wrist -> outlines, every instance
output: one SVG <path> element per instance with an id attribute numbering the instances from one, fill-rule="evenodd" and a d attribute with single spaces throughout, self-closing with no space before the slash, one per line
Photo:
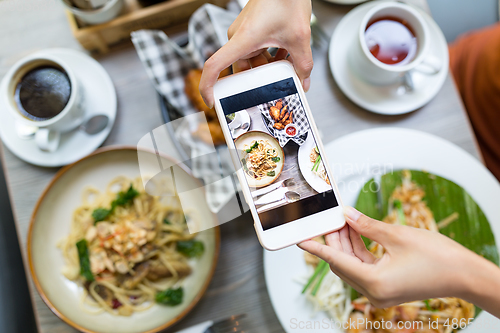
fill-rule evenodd
<path id="1" fill-rule="evenodd" d="M 478 306 L 483 309 L 496 315 L 499 311 L 500 307 L 500 301 L 496 291 L 500 290 L 500 268 L 491 262 L 474 253 L 470 252 L 465 256 L 464 265 L 465 270 L 461 275 L 459 284 L 460 288 L 457 296 Z"/>
<path id="2" fill-rule="evenodd" d="M 477 287 L 478 283 L 478 278 L 481 278 L 481 273 L 484 269 L 483 267 L 485 263 L 479 257 L 471 255 L 469 252 L 467 255 L 462 257 L 463 261 L 462 270 L 461 274 L 459 276 L 459 282 L 457 285 L 458 289 L 457 291 L 460 298 L 470 301 L 473 299 L 477 298 L 477 294 L 479 291 Z"/>

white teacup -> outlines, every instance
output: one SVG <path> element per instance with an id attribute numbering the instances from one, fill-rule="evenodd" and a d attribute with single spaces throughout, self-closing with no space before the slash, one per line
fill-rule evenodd
<path id="1" fill-rule="evenodd" d="M 368 82 L 377 85 L 388 85 L 400 82 L 406 73 L 416 70 L 429 75 L 437 74 L 441 69 L 442 65 L 439 59 L 429 54 L 430 40 L 429 29 L 424 19 L 420 13 L 409 5 L 390 1 L 379 3 L 367 12 L 363 18 L 360 25 L 358 35 L 350 51 L 350 64 L 355 72 L 362 78 Z M 366 43 L 365 38 L 366 29 L 370 23 L 384 17 L 393 17 L 406 21 L 413 31 L 417 40 L 417 50 L 412 60 L 404 64 L 397 64 L 391 65 L 384 63 L 376 58 L 370 51 Z"/>
<path id="2" fill-rule="evenodd" d="M 38 128 L 35 135 L 35 139 L 36 143 L 41 150 L 52 152 L 58 148 L 61 133 L 70 131 L 81 125 L 84 119 L 84 114 L 82 90 L 81 86 L 71 68 L 66 65 L 64 61 L 56 57 L 49 55 L 37 55 L 35 54 L 22 59 L 15 64 L 6 74 L 7 85 L 3 85 L 7 88 L 0 92 L 8 103 L 8 111 L 15 119 L 19 126 L 35 127 Z M 50 119 L 40 120 L 29 119 L 20 111 L 15 100 L 16 87 L 23 77 L 30 71 L 41 66 L 51 66 L 62 69 L 67 75 L 71 86 L 71 90 L 69 99 L 63 110 L 58 114 Z"/>

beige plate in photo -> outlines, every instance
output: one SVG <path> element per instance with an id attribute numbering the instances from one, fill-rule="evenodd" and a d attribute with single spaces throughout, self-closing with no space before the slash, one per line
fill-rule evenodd
<path id="1" fill-rule="evenodd" d="M 60 170 L 48 186 L 38 201 L 32 216 L 28 237 L 28 258 L 31 272 L 36 288 L 47 305 L 58 317 L 80 331 L 87 332 L 119 332 L 123 333 L 144 332 L 156 332 L 171 326 L 182 318 L 193 308 L 203 295 L 213 275 L 218 257 L 220 241 L 219 228 L 212 228 L 198 234 L 197 238 L 205 244 L 205 251 L 201 258 L 189 262 L 194 272 L 184 281 L 184 301 L 178 306 L 173 307 L 156 305 L 146 311 L 134 313 L 131 317 L 115 316 L 108 313 L 90 314 L 82 310 L 81 297 L 83 293 L 82 287 L 64 277 L 61 272 L 64 263 L 61 251 L 56 246 L 58 242 L 69 234 L 73 211 L 81 204 L 84 187 L 91 186 L 103 191 L 109 182 L 116 177 L 121 175 L 131 178 L 140 176 L 137 151 L 135 147 L 111 147 L 101 149 L 77 162 Z M 181 173 L 176 176 L 176 182 L 183 183 L 191 188 L 200 188 L 190 192 L 192 204 L 183 205 L 184 209 L 195 211 L 203 218 L 216 218 L 210 211 L 205 203 L 203 188 L 185 167 Z M 141 170 L 152 177 L 158 169 L 159 158 L 152 154 L 155 158 L 147 159 L 141 158 Z M 165 163 L 179 164 L 168 157 L 161 156 Z"/>
<path id="2" fill-rule="evenodd" d="M 272 177 L 267 176 L 259 180 L 256 180 L 245 173 L 248 183 L 251 188 L 257 188 L 266 186 L 274 182 L 280 175 L 283 169 L 285 159 L 283 150 L 278 141 L 271 135 L 265 132 L 259 131 L 250 131 L 239 136 L 235 141 L 235 145 L 238 150 L 242 150 L 250 146 L 257 140 L 268 140 L 270 144 L 273 148 L 277 150 L 280 160 L 277 164 L 277 166 L 274 171 L 276 176 Z"/>

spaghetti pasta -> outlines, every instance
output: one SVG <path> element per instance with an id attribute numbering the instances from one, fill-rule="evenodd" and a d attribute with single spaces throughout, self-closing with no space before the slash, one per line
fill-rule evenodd
<path id="1" fill-rule="evenodd" d="M 180 304 L 179 297 L 173 302 L 166 302 L 160 295 L 162 291 L 173 287 L 172 293 L 182 297 L 182 286 L 185 279 L 192 271 L 188 258 L 201 255 L 204 248 L 202 243 L 194 239 L 196 235 L 188 233 L 187 222 L 178 197 L 162 198 L 150 195 L 144 190 L 141 178 L 131 179 L 124 177 L 118 177 L 111 181 L 103 193 L 94 188 L 89 187 L 83 191 L 82 204 L 74 211 L 69 235 L 60 241 L 58 245 L 64 257 L 65 263 L 62 272 L 65 277 L 82 285 L 84 289 L 82 300 L 86 311 L 97 314 L 105 311 L 114 315 L 129 316 L 135 312 L 147 310 L 153 306 L 155 302 L 172 305 Z M 87 273 L 83 274 L 82 256 L 87 255 L 90 264 Z M 197 250 L 187 252 L 185 248 Z M 195 218 L 189 213 L 189 219 Z"/>
<path id="2" fill-rule="evenodd" d="M 246 173 L 251 177 L 257 180 L 259 180 L 265 177 L 274 177 L 275 173 L 274 169 L 277 167 L 277 163 L 280 159 L 278 155 L 278 151 L 265 139 L 263 139 L 254 141 L 252 145 L 245 145 L 245 152 L 247 153 L 246 160 Z"/>

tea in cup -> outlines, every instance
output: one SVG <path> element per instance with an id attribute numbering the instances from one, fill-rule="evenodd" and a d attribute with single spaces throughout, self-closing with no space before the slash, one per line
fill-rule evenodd
<path id="1" fill-rule="evenodd" d="M 406 73 L 416 70 L 432 75 L 438 73 L 442 67 L 440 61 L 429 53 L 430 38 L 429 31 L 426 21 L 417 10 L 408 5 L 394 2 L 383 2 L 370 9 L 362 19 L 356 39 L 351 50 L 351 65 L 354 71 L 362 78 L 370 83 L 377 85 L 389 85 L 399 82 Z"/>

